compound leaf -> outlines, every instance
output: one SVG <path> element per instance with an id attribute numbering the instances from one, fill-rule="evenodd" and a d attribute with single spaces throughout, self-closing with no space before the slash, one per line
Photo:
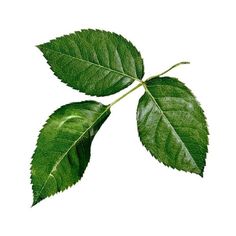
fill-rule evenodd
<path id="1" fill-rule="evenodd" d="M 143 144 L 152 155 L 161 162 L 170 167 L 198 174 L 202 176 L 204 170 L 208 141 L 208 132 L 206 120 L 203 111 L 190 90 L 181 82 L 174 78 L 166 77 L 157 77 L 146 82 L 145 94 L 140 98 L 137 111 L 137 122 L 140 139 Z"/>
<path id="2" fill-rule="evenodd" d="M 57 77 L 69 86 L 89 95 L 104 96 L 116 93 L 130 85 L 133 81 L 142 79 L 144 72 L 143 61 L 140 54 L 132 44 L 120 35 L 113 33 L 104 31 L 87 29 L 52 40 L 50 42 L 37 46 L 43 53 L 49 64 Z"/>
<path id="3" fill-rule="evenodd" d="M 94 101 L 83 101 L 85 102 L 72 103 L 61 107 L 52 114 L 41 131 L 37 143 L 37 147 L 32 158 L 31 176 L 34 199 L 33 205 L 48 197 L 66 189 L 77 182 L 82 176 L 86 168 L 90 158 L 90 149 L 91 143 L 96 133 L 110 114 L 109 106 L 105 106 Z"/>

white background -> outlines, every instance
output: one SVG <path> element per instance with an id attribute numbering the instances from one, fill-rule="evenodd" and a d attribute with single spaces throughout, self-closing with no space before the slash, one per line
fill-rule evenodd
<path id="1" fill-rule="evenodd" d="M 235 26 L 236 18 L 234 1 L 200 0 L 126 1 L 88 1 L 44 1 L 8 0 L 0 2 L 0 28 L 1 32 L 0 43 L 1 116 L 0 128 L 1 142 L 0 175 L 0 235 L 84 235 L 118 236 L 123 235 L 151 235 L 172 236 L 221 235 L 236 236 L 236 191 L 235 120 L 236 82 L 236 43 Z M 190 87 L 204 108 L 208 120 L 210 135 L 209 151 L 204 177 L 177 171 L 166 167 L 153 158 L 140 143 L 137 133 L 135 116 L 137 101 L 143 92 L 141 88 L 112 108 L 112 114 L 100 130 L 93 142 L 91 160 L 82 180 L 78 184 L 66 191 L 45 200 L 31 209 L 32 197 L 29 168 L 38 133 L 48 116 L 61 105 L 91 98 L 66 86 L 54 76 L 36 45 L 83 28 L 96 28 L 113 31 L 121 34 L 132 42 L 141 52 L 144 59 L 146 77 L 161 72 L 173 64 L 183 60 L 191 60 L 191 65 L 183 65 L 168 74 L 178 77 Z M 107 104 L 120 95 L 116 94 L 110 97 L 93 98 Z"/>

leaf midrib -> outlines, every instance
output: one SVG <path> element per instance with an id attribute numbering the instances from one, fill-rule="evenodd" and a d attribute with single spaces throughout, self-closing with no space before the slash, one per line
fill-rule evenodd
<path id="1" fill-rule="evenodd" d="M 151 98 L 157 107 L 160 111 L 163 117 L 167 122 L 173 131 L 175 136 L 176 136 L 176 138 L 180 140 L 182 145 L 186 150 L 188 154 L 192 159 L 194 162 L 196 166 L 199 170 L 201 173 L 201 170 L 194 159 L 190 153 L 188 149 L 181 138 L 178 134 L 173 126 L 166 116 L 164 112 L 162 110 L 160 106 L 156 100 L 148 89 L 146 85 L 147 84 L 143 84 L 144 88 L 147 93 Z"/>
<path id="2" fill-rule="evenodd" d="M 40 196 L 40 194 L 41 194 L 49 179 L 49 178 L 57 167 L 66 156 L 71 149 L 82 139 L 85 135 L 97 122 L 110 108 L 110 106 L 107 106 L 107 107 L 98 117 L 88 128 L 84 131 L 78 139 L 76 139 L 66 152 L 63 154 L 52 168 L 49 174 L 48 175 L 48 176 L 40 190 L 36 199 L 35 200 L 36 203 L 37 201 Z"/>
<path id="3" fill-rule="evenodd" d="M 137 77 L 137 78 L 121 72 L 110 68 L 108 67 L 106 67 L 100 64 L 97 64 L 93 62 L 86 60 L 85 60 L 81 58 L 75 57 L 68 54 L 62 53 L 62 52 L 51 49 L 42 45 L 39 45 L 39 48 L 44 48 L 55 53 L 61 54 L 61 55 L 69 57 L 82 62 L 90 63 L 90 64 L 95 66 L 99 68 L 103 68 L 105 70 L 121 75 L 125 77 L 127 77 L 133 79 L 135 81 L 140 81 L 138 82 L 142 81 Z"/>

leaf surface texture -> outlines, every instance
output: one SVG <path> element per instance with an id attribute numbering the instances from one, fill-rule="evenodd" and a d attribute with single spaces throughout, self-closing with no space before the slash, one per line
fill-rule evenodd
<path id="1" fill-rule="evenodd" d="M 92 140 L 99 129 L 110 113 L 109 106 L 105 106 L 100 103 L 93 101 L 85 101 L 83 102 L 73 103 L 63 106 L 54 112 L 47 121 L 40 133 L 37 143 L 37 147 L 32 158 L 31 175 L 34 198 L 33 206 L 47 197 L 48 197 L 66 189 L 77 182 L 82 176 L 86 168 L 90 158 L 90 148 Z"/>
<path id="2" fill-rule="evenodd" d="M 143 144 L 152 155 L 161 162 L 170 167 L 202 175 L 204 170 L 208 141 L 208 132 L 206 120 L 203 111 L 191 91 L 181 82 L 175 78 L 165 77 L 158 77 L 146 82 L 145 90 L 145 94 L 140 98 L 137 111 L 137 122 L 140 139 Z"/>
<path id="3" fill-rule="evenodd" d="M 140 54 L 132 44 L 120 35 L 110 32 L 88 29 L 90 30 L 84 30 L 55 39 L 47 43 L 37 46 L 43 53 L 49 64 L 57 77 L 69 86 L 74 88 L 89 95 L 104 96 L 116 93 L 130 85 L 133 81 L 142 79 L 144 72 L 143 61 Z"/>

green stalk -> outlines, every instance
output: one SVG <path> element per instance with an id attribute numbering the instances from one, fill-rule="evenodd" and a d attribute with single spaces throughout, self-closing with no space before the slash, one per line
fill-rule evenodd
<path id="1" fill-rule="evenodd" d="M 143 82 L 140 82 L 140 83 L 126 93 L 124 94 L 120 97 L 114 101 L 109 105 L 109 107 L 113 106 L 115 104 L 125 97 L 131 93 L 135 90 L 143 85 Z"/>
<path id="2" fill-rule="evenodd" d="M 163 72 L 157 75 L 149 77 L 146 81 L 148 81 L 154 78 L 159 77 L 165 74 L 171 70 L 181 65 L 186 64 L 190 64 L 190 62 L 184 61 L 182 62 L 180 62 L 172 66 Z"/>
<path id="3" fill-rule="evenodd" d="M 109 108 L 111 107 L 118 102 L 131 93 L 138 88 L 142 86 L 143 86 L 146 91 L 146 86 L 145 82 L 157 77 L 159 77 L 165 74 L 176 67 L 180 66 L 178 65 L 186 64 L 190 64 L 190 62 L 182 61 L 184 62 L 180 62 L 172 66 L 168 69 L 161 73 L 157 75 L 150 77 L 144 81 L 141 81 L 140 79 L 140 83 L 130 90 L 124 94 L 120 97 L 113 101 L 109 106 Z"/>

